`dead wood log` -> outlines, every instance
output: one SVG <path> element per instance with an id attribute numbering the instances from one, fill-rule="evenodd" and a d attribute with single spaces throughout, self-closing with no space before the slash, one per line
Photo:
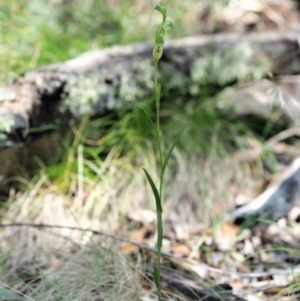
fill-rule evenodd
<path id="1" fill-rule="evenodd" d="M 9 82 L 0 88 L 0 149 L 12 147 L 25 144 L 38 134 L 64 127 L 71 119 L 79 119 L 86 114 L 94 116 L 107 110 L 113 110 L 151 96 L 153 92 L 152 67 L 152 44 L 141 43 L 129 46 L 117 47 L 89 52 L 69 61 L 47 66 L 30 71 Z M 175 91 L 180 94 L 189 94 L 198 95 L 204 78 L 221 84 L 242 78 L 260 76 L 271 72 L 276 75 L 281 74 L 295 74 L 300 73 L 300 62 L 297 32 L 267 32 L 247 35 L 235 33 L 192 37 L 170 42 L 165 47 L 164 54 L 160 64 L 161 78 L 165 92 Z"/>

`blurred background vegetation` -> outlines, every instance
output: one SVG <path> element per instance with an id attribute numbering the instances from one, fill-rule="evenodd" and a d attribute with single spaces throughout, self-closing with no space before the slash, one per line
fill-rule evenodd
<path id="1" fill-rule="evenodd" d="M 89 50 L 144 41 L 153 42 L 155 27 L 160 21 L 161 16 L 154 11 L 155 1 L 131 0 L 89 0 L 85 1 L 73 0 L 13 0 L 9 1 L 0 0 L 0 83 L 4 83 L 20 74 L 34 68 L 67 60 Z M 99 170 L 108 159 L 130 172 L 129 180 L 142 167 L 151 163 L 155 171 L 156 147 L 152 145 L 155 140 L 153 130 L 143 110 L 154 118 L 155 110 L 154 98 L 141 100 L 132 106 L 114 111 L 93 120 L 86 118 L 48 140 L 35 143 L 33 152 L 29 151 L 20 164 L 7 167 L 17 170 L 20 177 L 13 176 L 2 181 L 2 200 L 6 201 L 11 187 L 18 187 L 27 190 L 39 180 L 42 173 L 46 178 L 45 187 L 52 186 L 77 196 L 79 168 L 85 182 L 84 189 L 88 191 L 99 182 Z M 169 95 L 164 95 L 162 101 L 162 126 L 164 134 L 164 143 L 169 146 L 184 126 L 188 126 L 178 143 L 178 151 L 186 163 L 190 163 L 196 170 L 201 161 L 214 165 L 219 160 L 223 161 L 230 160 L 233 165 L 232 154 L 240 150 L 247 149 L 254 142 L 262 146 L 264 140 L 280 130 L 283 125 L 258 118 L 241 119 L 226 111 L 217 109 L 213 100 L 224 88 L 253 79 L 258 80 L 263 76 L 262 72 L 255 70 L 247 61 L 247 50 L 241 46 L 237 52 L 228 53 L 232 56 L 230 66 L 222 64 L 222 58 L 209 57 L 208 61 L 213 60 L 214 70 L 207 70 L 207 63 L 199 67 L 201 78 L 200 97 Z M 168 32 L 168 39 L 172 39 L 205 33 L 235 30 L 226 19 L 226 14 L 240 3 L 232 0 L 204 1 L 189 0 L 183 1 L 164 0 L 162 4 L 168 9 L 168 14 L 174 24 L 174 29 Z M 203 206 L 213 175 L 208 175 L 198 180 L 199 202 Z M 178 170 L 178 157 L 171 162 L 169 184 Z M 272 161 L 261 155 L 257 166 L 271 165 Z M 210 198 L 209 202 L 219 202 L 221 191 Z M 38 152 L 39 143 L 48 145 L 48 149 Z M 79 156 L 84 159 L 81 167 L 79 167 Z M 264 174 L 263 169 L 259 168 L 258 176 Z M 239 170 L 243 163 L 237 162 Z M 269 150 L 267 158 L 272 157 Z M 200 193 L 204 186 L 206 192 Z M 212 171 L 216 166 L 209 166 Z M 201 174 L 201 169 L 194 172 Z M 233 196 L 229 197 L 231 205 Z M 195 162 L 189 162 L 192 157 Z M 165 191 L 172 191 L 171 187 Z M 27 165 L 23 163 L 29 161 Z"/>
<path id="2" fill-rule="evenodd" d="M 66 60 L 72 58 L 81 53 L 96 48 L 104 48 L 114 45 L 123 45 L 135 42 L 152 41 L 155 29 L 153 25 L 159 17 L 153 12 L 154 1 L 143 1 L 119 0 L 109 1 L 103 0 L 97 1 L 91 0 L 87 1 L 67 0 L 33 0 L 28 1 L 22 0 L 13 0 L 9 2 L 1 0 L 0 4 L 1 22 L 0 34 L 1 42 L 1 67 L 0 77 L 1 83 L 31 68 L 43 65 Z M 168 9 L 170 15 L 176 25 L 169 38 L 177 38 L 186 36 L 198 30 L 195 26 L 197 14 L 194 10 L 196 6 L 204 5 L 190 0 L 183 2 L 166 0 L 164 4 Z"/>
<path id="3" fill-rule="evenodd" d="M 161 16 L 154 11 L 156 1 L 132 0 L 13 0 L 9 1 L 0 0 L 0 83 L 2 84 L 31 69 L 67 60 L 89 50 L 144 41 L 153 42 L 155 27 L 160 21 Z M 99 171 L 108 158 L 134 174 L 136 170 L 152 162 L 149 158 L 156 158 L 156 149 L 153 145 L 154 132 L 143 110 L 153 117 L 155 112 L 154 99 L 143 99 L 130 107 L 117 110 L 93 120 L 87 118 L 45 142 L 48 146 L 48 153 L 29 152 L 19 166 L 9 167 L 18 170 L 20 177 L 11 177 L 2 181 L 3 191 L 1 198 L 5 201 L 10 190 L 16 183 L 25 190 L 39 180 L 42 173 L 47 179 L 46 184 L 77 195 L 79 167 L 84 180 L 88 182 L 87 189 L 99 182 Z M 182 158 L 194 167 L 199 166 L 198 162 L 210 162 L 210 169 L 214 170 L 217 161 L 230 160 L 233 166 L 232 154 L 241 150 L 247 150 L 253 143 L 262 148 L 265 140 L 285 127 L 278 121 L 271 121 L 253 117 L 242 120 L 223 110 L 217 109 L 213 99 L 228 86 L 234 86 L 247 80 L 260 80 L 264 75 L 262 71 L 256 70 L 247 62 L 247 50 L 241 46 L 237 52 L 228 53 L 233 64 L 227 65 L 222 64 L 222 58 L 207 58 L 214 61 L 215 70 L 207 70 L 207 64 L 198 67 L 201 77 L 200 97 L 169 95 L 163 95 L 161 116 L 165 144 L 169 145 L 184 126 L 188 126 L 178 143 L 178 150 Z M 250 25 L 232 24 L 228 17 L 242 1 L 225 0 L 207 1 L 188 0 L 184 1 L 165 0 L 161 2 L 168 10 L 168 14 L 174 24 L 174 30 L 167 32 L 169 40 L 204 33 L 213 33 L 232 30 L 255 31 L 254 20 Z M 258 177 L 264 173 L 262 166 L 268 166 L 268 171 L 273 172 L 272 152 L 268 149 L 268 156 L 261 155 L 256 163 L 259 168 Z M 203 200 L 207 192 L 201 193 L 202 188 L 210 185 L 212 174 L 198 180 L 199 203 L 204 204 Z M 178 156 L 171 165 L 169 182 L 179 168 L 174 162 L 179 160 Z M 221 192 L 213 197 L 215 202 L 219 202 Z M 26 161 L 33 161 L 35 164 L 21 165 Z M 79 164 L 79 157 L 84 158 L 81 168 Z M 237 162 L 239 169 L 245 163 Z M 39 148 L 39 141 L 33 148 Z M 231 203 L 234 196 L 230 194 Z M 189 162 L 192 157 L 195 162 Z"/>

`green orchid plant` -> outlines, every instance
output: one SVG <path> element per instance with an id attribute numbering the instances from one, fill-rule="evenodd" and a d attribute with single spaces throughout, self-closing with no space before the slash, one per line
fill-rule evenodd
<path id="1" fill-rule="evenodd" d="M 163 236 L 163 226 L 162 215 L 163 211 L 162 206 L 162 202 L 163 182 L 165 170 L 172 153 L 175 146 L 174 142 L 166 154 L 166 156 L 163 155 L 162 142 L 162 133 L 160 125 L 160 102 L 161 86 L 158 82 L 158 62 L 162 56 L 163 50 L 165 31 L 173 28 L 173 23 L 169 20 L 167 20 L 167 16 L 166 9 L 161 5 L 157 5 L 154 9 L 162 13 L 163 18 L 162 22 L 159 26 L 156 31 L 155 38 L 155 45 L 153 50 L 154 68 L 155 97 L 156 101 L 156 125 L 154 125 L 156 134 L 158 147 L 159 157 L 159 182 L 158 189 L 148 172 L 144 169 L 147 179 L 151 187 L 156 202 L 157 222 L 157 263 L 154 267 L 154 278 L 157 289 L 158 297 L 159 301 L 163 300 L 162 299 L 160 280 L 161 268 L 161 252 Z"/>

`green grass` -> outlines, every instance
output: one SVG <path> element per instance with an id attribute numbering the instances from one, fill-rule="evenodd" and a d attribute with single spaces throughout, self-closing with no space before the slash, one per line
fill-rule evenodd
<path id="1" fill-rule="evenodd" d="M 153 13 L 153 4 L 149 1 L 126 0 L 118 1 L 103 0 L 99 1 L 83 1 L 75 0 L 69 1 L 65 0 L 57 1 L 37 0 L 33 1 L 19 0 L 6 1 L 0 0 L 0 62 L 1 66 L 0 75 L 0 84 L 5 81 L 35 67 L 58 62 L 72 58 L 81 53 L 96 48 L 103 48 L 115 45 L 119 45 L 142 41 L 149 41 L 153 39 L 155 28 L 149 24 L 156 23 L 156 17 Z M 170 34 L 173 38 L 185 36 L 191 31 L 191 26 L 183 16 L 191 11 L 191 6 L 195 5 L 196 1 L 190 0 L 184 2 L 167 0 L 163 3 L 170 8 L 170 13 L 179 26 Z M 195 12 L 192 19 L 196 18 Z"/>

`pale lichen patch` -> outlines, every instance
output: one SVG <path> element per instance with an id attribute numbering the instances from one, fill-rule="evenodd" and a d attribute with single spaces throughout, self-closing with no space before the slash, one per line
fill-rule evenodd
<path id="1" fill-rule="evenodd" d="M 70 110 L 71 113 L 76 116 L 81 116 L 85 114 L 92 114 L 92 110 L 94 105 L 96 105 L 101 91 L 97 89 L 99 86 L 99 78 L 95 76 L 73 75 L 70 74 L 66 85 L 64 89 L 65 96 L 64 101 L 61 105 L 60 108 L 61 113 Z M 106 95 L 107 91 L 103 91 L 103 86 L 102 89 L 102 93 Z"/>
<path id="2" fill-rule="evenodd" d="M 205 56 L 195 60 L 191 68 L 191 79 L 196 84 L 201 84 L 209 82 L 216 83 L 222 86 L 234 81 L 242 81 L 252 79 L 256 80 L 261 79 L 268 69 L 269 71 L 270 64 L 265 57 L 256 57 L 255 54 L 255 49 L 246 43 L 241 43 L 226 49 L 222 51 L 220 50 L 213 51 L 210 56 Z M 256 61 L 254 63 L 254 57 Z"/>
<path id="3" fill-rule="evenodd" d="M 13 116 L 6 115 L 2 115 L 1 117 L 0 115 L 0 132 L 3 133 L 3 132 L 10 133 L 13 128 L 15 123 L 13 117 Z"/>
<path id="4" fill-rule="evenodd" d="M 1 89 L 0 87 L 0 103 L 8 102 L 13 101 L 16 99 L 16 94 L 15 92 L 5 88 L 6 87 L 2 87 Z"/>

